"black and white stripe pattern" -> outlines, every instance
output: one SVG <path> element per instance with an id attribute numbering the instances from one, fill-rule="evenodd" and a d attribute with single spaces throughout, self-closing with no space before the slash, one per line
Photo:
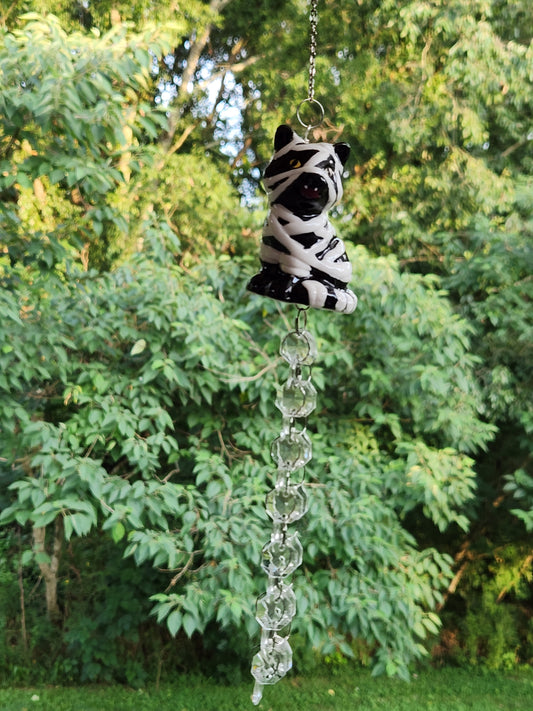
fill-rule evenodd
<path id="1" fill-rule="evenodd" d="M 270 208 L 264 227 L 260 253 L 261 271 L 250 280 L 248 287 L 250 291 L 279 300 L 349 313 L 355 310 L 357 303 L 356 295 L 347 287 L 352 271 L 343 243 L 337 236 L 326 213 L 342 198 L 341 176 L 349 151 L 348 144 L 307 143 L 285 125 L 277 129 L 274 143 L 275 153 L 264 174 L 264 182 L 269 198 Z"/>

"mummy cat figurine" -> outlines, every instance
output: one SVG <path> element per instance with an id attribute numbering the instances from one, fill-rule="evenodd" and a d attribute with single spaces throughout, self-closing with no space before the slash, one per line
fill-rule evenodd
<path id="1" fill-rule="evenodd" d="M 248 283 L 247 288 L 252 292 L 279 300 L 351 314 L 357 306 L 357 297 L 347 286 L 351 277 L 352 269 L 343 244 L 328 219 L 327 213 L 342 197 L 341 175 L 350 150 L 348 144 L 309 143 L 300 138 L 288 125 L 280 125 L 276 131 L 274 143 L 275 153 L 264 174 L 264 183 L 269 199 L 269 211 L 264 226 L 260 253 L 261 269 Z"/>

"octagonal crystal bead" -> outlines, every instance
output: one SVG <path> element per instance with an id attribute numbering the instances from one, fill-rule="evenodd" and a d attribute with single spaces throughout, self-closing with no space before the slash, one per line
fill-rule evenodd
<path id="1" fill-rule="evenodd" d="M 292 666 L 292 651 L 287 640 L 274 634 L 274 638 L 268 639 L 261 649 L 253 658 L 251 672 L 254 678 L 261 684 L 274 684 L 286 675 Z"/>
<path id="2" fill-rule="evenodd" d="M 289 624 L 295 615 L 296 609 L 296 598 L 292 586 L 281 583 L 278 585 L 269 586 L 266 592 L 258 598 L 256 605 L 256 619 L 263 629 L 268 630 L 281 630 Z"/>
<path id="3" fill-rule="evenodd" d="M 285 417 L 306 417 L 316 408 L 316 402 L 317 392 L 310 380 L 303 380 L 297 377 L 291 376 L 282 387 L 276 399 L 276 405 Z"/>
<path id="4" fill-rule="evenodd" d="M 315 340 L 311 333 L 305 330 L 300 331 L 291 331 L 283 340 L 280 347 L 280 354 L 291 366 L 302 365 L 310 365 L 314 363 L 317 355 L 317 349 Z"/>
<path id="5" fill-rule="evenodd" d="M 306 493 L 301 485 L 286 485 L 282 483 L 282 486 L 277 486 L 267 494 L 265 502 L 267 514 L 272 518 L 274 522 L 285 524 L 290 524 L 298 520 L 304 516 L 308 508 L 308 498 Z"/>
<path id="6" fill-rule="evenodd" d="M 291 471 L 304 466 L 309 462 L 312 456 L 312 446 L 310 438 L 305 431 L 289 430 L 281 433 L 273 442 L 271 446 L 271 454 L 272 458 L 279 468 Z"/>
<path id="7" fill-rule="evenodd" d="M 262 567 L 269 576 L 273 578 L 283 578 L 293 573 L 301 564 L 303 557 L 303 549 L 297 534 L 295 533 L 284 538 L 281 536 L 273 536 L 270 542 L 265 545 L 262 552 Z"/>

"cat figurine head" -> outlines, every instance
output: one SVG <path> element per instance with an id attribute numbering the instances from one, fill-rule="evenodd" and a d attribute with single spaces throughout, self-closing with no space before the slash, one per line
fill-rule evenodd
<path id="1" fill-rule="evenodd" d="M 280 125 L 276 132 L 274 142 L 275 152 L 264 173 L 264 184 L 271 204 L 281 204 L 298 216 L 304 219 L 327 211 L 340 201 L 342 194 L 342 175 L 351 148 L 345 143 L 309 143 L 300 138 L 288 125 Z"/>

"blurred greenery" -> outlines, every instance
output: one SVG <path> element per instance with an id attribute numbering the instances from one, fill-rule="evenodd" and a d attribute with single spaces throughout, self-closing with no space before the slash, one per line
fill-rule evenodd
<path id="1" fill-rule="evenodd" d="M 429 670 L 421 671 L 408 683 L 399 680 L 382 678 L 376 681 L 367 671 L 355 670 L 347 665 L 334 671 L 325 669 L 311 676 L 290 676 L 268 690 L 269 698 L 259 704 L 258 709 L 280 708 L 295 711 L 304 707 L 313 711 L 342 711 L 355 706 L 362 711 L 369 711 L 386 707 L 394 711 L 409 711 L 416 706 L 443 711 L 453 710 L 494 711 L 529 711 L 533 680 L 530 670 L 516 670 L 513 674 L 501 672 L 486 674 L 478 674 L 459 669 Z M 42 687 L 14 690 L 0 689 L 0 702 L 4 711 L 19 711 L 23 708 L 33 708 L 45 711 L 104 711 L 114 709 L 121 711 L 151 711 L 156 708 L 166 711 L 244 711 L 251 707 L 249 682 L 240 683 L 224 686 L 198 676 L 180 677 L 173 685 L 166 684 L 157 689 L 152 687 L 136 690 L 113 686 L 88 686 L 83 689 Z"/>

